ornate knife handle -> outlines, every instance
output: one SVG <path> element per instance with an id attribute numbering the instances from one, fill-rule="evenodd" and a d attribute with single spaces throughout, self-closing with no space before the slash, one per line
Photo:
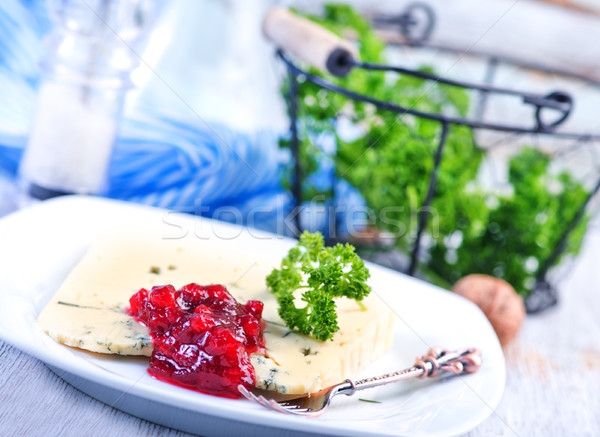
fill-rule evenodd
<path id="1" fill-rule="evenodd" d="M 426 355 L 418 356 L 413 366 L 404 370 L 383 375 L 364 379 L 355 382 L 350 380 L 346 381 L 346 386 L 340 387 L 339 392 L 348 395 L 352 395 L 357 391 L 414 378 L 421 379 L 437 376 L 440 372 L 447 372 L 455 374 L 472 373 L 476 372 L 480 367 L 482 363 L 480 351 L 475 348 L 469 348 L 452 351 L 435 347 L 430 349 Z"/>

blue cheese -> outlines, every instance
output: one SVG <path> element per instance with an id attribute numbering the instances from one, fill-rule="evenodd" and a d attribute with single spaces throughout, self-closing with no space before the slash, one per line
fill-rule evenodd
<path id="1" fill-rule="evenodd" d="M 238 301 L 261 300 L 265 306 L 263 316 L 267 323 L 265 329 L 266 350 L 264 354 L 252 354 L 251 360 L 256 372 L 257 388 L 291 394 L 315 392 L 327 386 L 355 376 L 359 369 L 380 356 L 391 344 L 392 325 L 394 318 L 389 308 L 373 293 L 364 302 L 364 312 L 356 302 L 341 298 L 337 301 L 339 330 L 331 341 L 321 342 L 288 330 L 277 315 L 277 305 L 272 295 L 265 288 L 264 279 L 274 265 L 253 260 L 254 253 L 233 253 L 216 242 L 202 241 L 192 238 L 173 240 L 151 238 L 145 234 L 133 235 L 114 232 L 96 242 L 66 279 L 57 292 L 38 317 L 38 323 L 49 336 L 66 345 L 101 353 L 125 355 L 151 355 L 152 341 L 146 327 L 138 323 L 126 313 L 129 298 L 141 288 L 150 288 L 155 285 L 171 284 L 178 288 L 190 282 L 202 284 L 223 283 Z"/>
<path id="2" fill-rule="evenodd" d="M 337 302 L 338 310 L 338 321 L 341 329 L 334 336 L 332 340 L 323 342 L 296 333 L 279 324 L 268 323 L 265 329 L 266 351 L 264 355 L 253 355 L 251 359 L 256 371 L 257 388 L 276 391 L 285 394 L 311 393 L 349 378 L 354 378 L 360 369 L 377 358 L 391 346 L 394 317 L 391 312 L 375 295 L 364 300 L 366 311 L 362 311 L 355 302 L 341 299 Z"/>

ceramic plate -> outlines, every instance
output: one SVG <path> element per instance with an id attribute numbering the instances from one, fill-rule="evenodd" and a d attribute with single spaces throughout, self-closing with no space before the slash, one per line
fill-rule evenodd
<path id="1" fill-rule="evenodd" d="M 466 432 L 484 420 L 500 402 L 505 382 L 505 366 L 501 347 L 488 321 L 478 308 L 466 300 L 413 278 L 370 264 L 372 289 L 392 308 L 397 317 L 393 348 L 360 376 L 372 376 L 409 367 L 417 355 L 424 354 L 432 345 L 450 348 L 477 347 L 482 351 L 483 365 L 476 374 L 433 380 L 405 382 L 362 392 L 352 397 L 337 397 L 328 411 L 319 418 L 292 417 L 268 410 L 242 399 L 232 400 L 205 395 L 157 381 L 146 373 L 147 359 L 98 355 L 63 346 L 48 338 L 35 323 L 37 315 L 93 241 L 111 228 L 143 228 L 161 238 L 195 238 L 200 244 L 208 242 L 223 254 L 234 253 L 239 272 L 257 265 L 267 268 L 277 262 L 295 242 L 288 239 L 236 226 L 152 208 L 84 196 L 72 196 L 39 203 L 0 220 L 0 284 L 0 338 L 44 362 L 65 380 L 86 393 L 114 407 L 139 417 L 188 432 L 205 435 L 269 435 L 285 433 L 290 436 L 307 434 L 353 436 L 450 436 Z M 207 255 L 207 262 L 219 262 L 217 257 Z M 379 402 L 364 402 L 358 398 Z"/>

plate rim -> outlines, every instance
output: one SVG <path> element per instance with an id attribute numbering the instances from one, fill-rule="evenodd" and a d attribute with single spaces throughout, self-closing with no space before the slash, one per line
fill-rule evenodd
<path id="1" fill-rule="evenodd" d="M 0 323 L 0 338 L 8 343 L 51 366 L 59 367 L 67 372 L 94 383 L 112 387 L 114 386 L 102 383 L 102 375 L 108 370 L 98 367 L 97 374 L 88 367 L 93 366 L 93 362 L 82 369 L 78 361 L 67 362 L 52 354 L 50 348 L 46 354 L 44 350 L 36 349 L 32 350 L 26 342 L 20 341 Z M 50 200 L 21 210 L 0 219 L 0 233 L 13 222 L 18 223 L 18 218 L 24 214 L 31 215 L 52 207 L 62 208 L 64 204 L 92 202 L 96 207 L 108 204 L 114 205 L 118 208 L 128 208 L 165 213 L 164 209 L 95 197 L 74 195 Z M 307 420 L 301 417 L 286 416 L 265 410 L 259 407 L 237 411 L 237 419 L 257 425 L 265 418 L 276 421 L 283 425 L 274 425 L 281 429 L 290 429 L 286 422 L 300 423 L 311 432 L 322 432 L 329 429 L 328 434 L 333 434 L 338 427 L 332 422 Z M 506 373 L 504 357 L 501 352 L 501 362 L 495 363 L 501 367 L 501 383 L 492 404 L 487 406 L 489 411 L 481 411 L 472 418 L 467 426 L 455 426 L 456 429 L 438 435 L 452 435 L 468 431 L 476 426 L 488 417 L 498 405 L 502 397 L 506 380 Z M 127 377 L 111 375 L 119 385 L 132 394 L 146 398 L 159 394 L 150 386 L 141 386 L 125 387 L 131 384 Z M 431 293 L 440 293 L 442 289 L 426 282 L 413 278 L 379 265 L 367 263 L 368 267 L 374 272 L 401 276 L 404 280 L 417 282 L 421 287 L 425 286 Z M 459 296 L 442 291 L 445 296 L 470 308 L 488 323 L 488 328 L 493 329 L 479 308 L 471 302 Z M 230 229 L 244 228 L 240 226 L 189 215 L 188 219 L 208 221 L 217 226 L 223 226 Z M 227 409 L 218 406 L 209 415 L 224 418 L 229 414 Z M 277 241 L 285 245 L 291 245 L 295 240 L 285 237 L 278 236 L 271 241 Z M 195 411 L 192 405 L 180 406 L 170 403 L 170 405 L 190 411 Z M 377 432 L 368 434 L 361 428 L 357 435 L 386 435 Z M 252 230 L 263 235 L 274 237 L 275 235 L 262 231 Z M 166 396 L 175 401 L 170 391 Z M 212 397 L 206 395 L 207 405 Z M 41 329 L 36 326 L 40 333 L 45 336 Z M 428 432 L 428 436 L 437 435 Z M 152 420 L 147 417 L 142 417 L 147 420 Z M 498 342 L 497 347 L 501 349 Z M 100 381 L 96 380 L 98 376 Z"/>

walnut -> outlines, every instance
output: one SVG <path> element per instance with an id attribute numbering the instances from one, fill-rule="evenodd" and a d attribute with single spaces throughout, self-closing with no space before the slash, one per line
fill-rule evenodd
<path id="1" fill-rule="evenodd" d="M 524 320 L 526 313 L 523 301 L 510 284 L 503 280 L 491 276 L 480 274 L 472 274 L 462 278 L 452 287 L 452 291 L 474 302 L 483 312 L 489 320 L 497 335 L 502 346 L 509 344 L 516 336 Z"/>

